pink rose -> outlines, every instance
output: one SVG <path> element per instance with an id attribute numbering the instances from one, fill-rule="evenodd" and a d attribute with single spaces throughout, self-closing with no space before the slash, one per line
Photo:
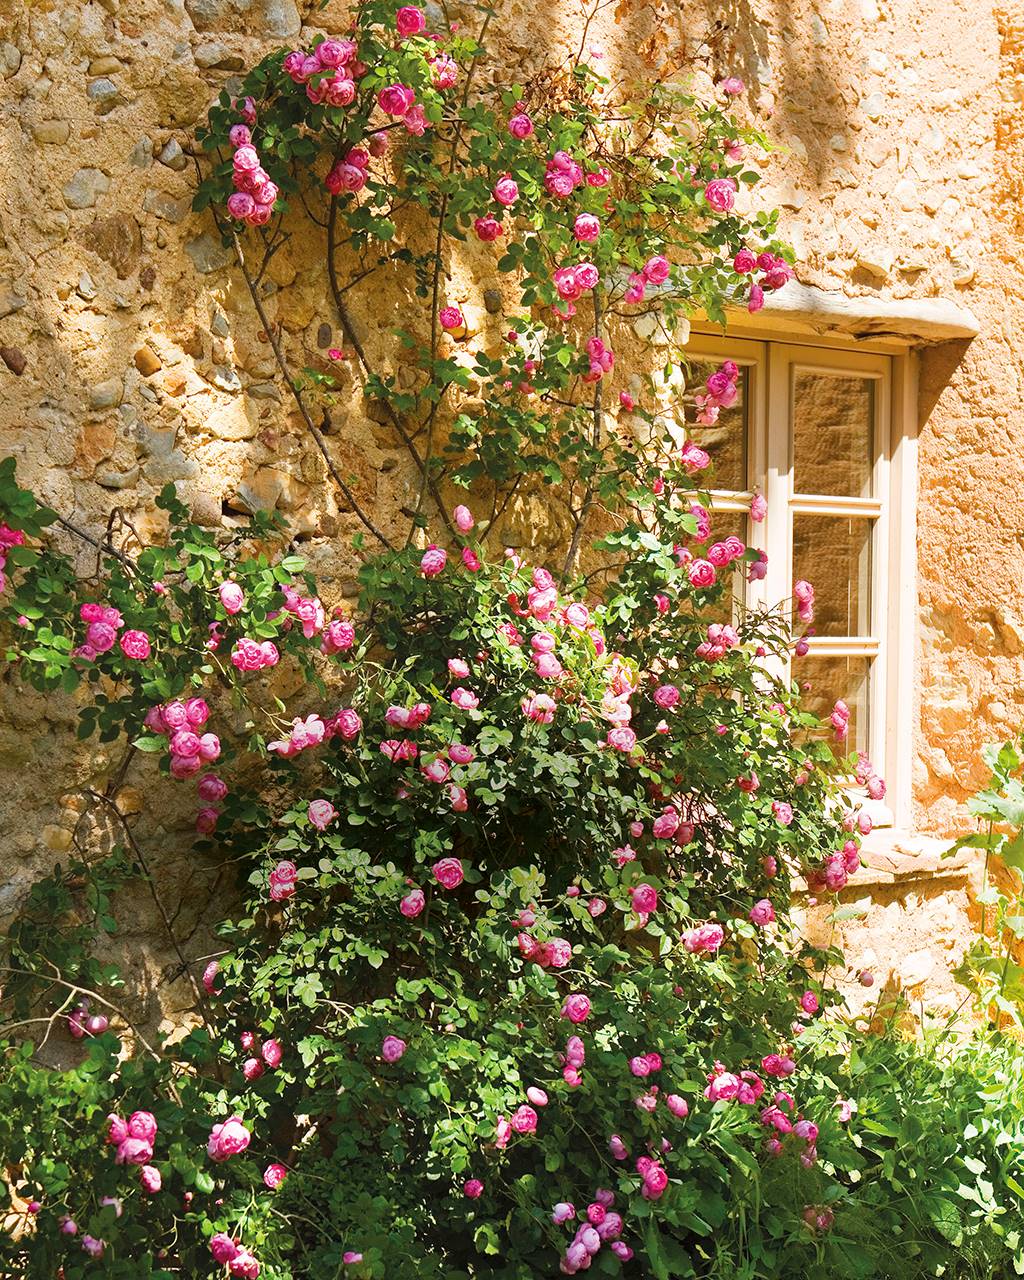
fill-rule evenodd
<path id="1" fill-rule="evenodd" d="M 432 870 L 435 878 L 442 887 L 448 890 L 453 890 L 461 884 L 464 878 L 464 871 L 460 860 L 449 856 L 440 860 L 433 865 Z"/>
<path id="2" fill-rule="evenodd" d="M 239 1247 L 231 1238 L 224 1233 L 218 1233 L 211 1237 L 209 1245 L 212 1256 L 217 1263 L 222 1265 L 231 1261 L 239 1253 Z"/>
<path id="3" fill-rule="evenodd" d="M 307 813 L 309 820 L 316 829 L 322 832 L 338 816 L 338 812 L 331 802 L 325 799 L 318 799 L 311 802 L 308 807 Z"/>
<path id="4" fill-rule="evenodd" d="M 257 1259 L 245 1248 L 239 1248 L 228 1264 L 229 1275 L 240 1280 L 258 1280 L 260 1272 L 260 1265 Z"/>
<path id="5" fill-rule="evenodd" d="M 406 115 L 412 106 L 415 99 L 415 92 L 410 88 L 401 84 L 393 84 L 380 90 L 377 98 L 378 104 L 385 113 L 397 117 L 402 117 Z"/>
<path id="6" fill-rule="evenodd" d="M 217 589 L 221 603 L 228 615 L 235 615 L 243 608 L 245 601 L 244 592 L 238 584 L 232 581 L 223 581 Z"/>
<path id="7" fill-rule="evenodd" d="M 591 1002 L 585 994 L 575 993 L 566 997 L 561 1010 L 562 1015 L 575 1024 L 580 1024 L 589 1016 L 591 1009 Z"/>
<path id="8" fill-rule="evenodd" d="M 722 213 L 729 212 L 734 207 L 737 189 L 736 181 L 729 177 L 714 179 L 707 183 L 704 192 L 705 199 L 710 207 L 717 212 Z"/>
<path id="9" fill-rule="evenodd" d="M 386 1063 L 392 1064 L 398 1061 L 405 1053 L 407 1046 L 405 1041 L 393 1035 L 388 1035 L 383 1041 L 381 1049 L 381 1056 Z"/>
<path id="10" fill-rule="evenodd" d="M 447 557 L 445 551 L 431 544 L 424 553 L 421 559 L 420 568 L 424 577 L 429 578 L 438 576 L 445 568 Z"/>
<path id="11" fill-rule="evenodd" d="M 663 709 L 669 709 L 677 705 L 680 699 L 680 694 L 678 688 L 673 685 L 669 684 L 660 686 L 655 691 L 653 697 L 656 704 Z"/>
<path id="12" fill-rule="evenodd" d="M 634 750 L 637 740 L 635 732 L 627 727 L 612 728 L 608 733 L 606 740 L 608 745 L 614 749 L 625 754 L 629 754 Z"/>
<path id="13" fill-rule="evenodd" d="M 775 912 L 771 902 L 767 899 L 763 899 L 755 903 L 749 914 L 749 918 L 755 925 L 762 926 L 775 921 Z"/>
<path id="14" fill-rule="evenodd" d="M 159 1169 L 151 1165 L 145 1165 L 140 1168 L 140 1184 L 144 1192 L 148 1194 L 156 1194 L 161 1190 L 162 1184 L 162 1177 Z"/>
<path id="15" fill-rule="evenodd" d="M 699 559 L 693 561 L 688 567 L 688 577 L 691 585 L 696 589 L 708 588 L 714 585 L 717 576 L 715 566 L 707 560 Z"/>
<path id="16" fill-rule="evenodd" d="M 600 234 L 600 221 L 596 216 L 586 213 L 581 213 L 575 218 L 573 226 L 573 235 L 580 243 L 590 243 L 597 240 Z"/>
<path id="17" fill-rule="evenodd" d="M 522 1103 L 513 1114 L 510 1121 L 513 1129 L 519 1134 L 536 1132 L 538 1119 L 536 1111 L 528 1105 Z"/>
<path id="18" fill-rule="evenodd" d="M 426 21 L 423 12 L 415 6 L 408 5 L 399 8 L 396 14 L 396 29 L 399 35 L 404 38 L 417 35 L 425 29 Z"/>
<path id="19" fill-rule="evenodd" d="M 554 700 L 546 694 L 541 693 L 528 696 L 522 700 L 521 707 L 526 718 L 536 723 L 550 724 L 553 720 L 556 708 Z"/>
<path id="20" fill-rule="evenodd" d="M 662 284 L 669 278 L 670 266 L 668 261 L 663 255 L 655 255 L 647 261 L 642 270 L 642 274 L 646 282 L 653 284 Z"/>
<path id="21" fill-rule="evenodd" d="M 125 656 L 134 660 L 144 660 L 149 657 L 151 650 L 151 645 L 148 635 L 140 630 L 126 630 L 121 636 L 119 641 L 120 647 Z"/>
<path id="22" fill-rule="evenodd" d="M 279 1066 L 283 1057 L 283 1050 L 280 1044 L 277 1040 L 272 1038 L 265 1041 L 262 1046 L 261 1051 L 261 1055 L 266 1065 L 273 1069 Z"/>
<path id="23" fill-rule="evenodd" d="M 718 950 L 724 940 L 724 931 L 721 925 L 713 922 L 708 922 L 685 931 L 682 935 L 682 939 L 685 949 L 692 954 L 706 953 L 711 955 Z"/>
<path id="24" fill-rule="evenodd" d="M 479 239 L 484 242 L 493 242 L 503 234 L 502 224 L 491 214 L 474 219 L 474 229 Z"/>
<path id="25" fill-rule="evenodd" d="M 517 139 L 522 140 L 531 135 L 534 130 L 534 126 L 530 116 L 523 112 L 518 112 L 509 119 L 508 126 L 510 134 Z"/>
<path id="26" fill-rule="evenodd" d="M 407 918 L 415 918 L 422 912 L 425 906 L 425 896 L 422 890 L 415 889 L 400 900 L 400 912 Z"/>
<path id="27" fill-rule="evenodd" d="M 654 912 L 658 905 L 658 893 L 652 886 L 646 883 L 641 883 L 631 889 L 631 907 L 637 914 L 648 915 Z"/>
<path id="28" fill-rule="evenodd" d="M 438 313 L 438 320 L 442 328 L 448 331 L 459 331 L 465 327 L 465 319 L 459 307 L 450 304 L 440 309 Z"/>
<path id="29" fill-rule="evenodd" d="M 198 785 L 198 793 L 201 800 L 212 803 L 216 803 L 223 799 L 228 793 L 228 786 L 218 777 L 208 773 L 200 781 Z"/>
<path id="30" fill-rule="evenodd" d="M 497 181 L 493 190 L 493 195 L 496 201 L 506 207 L 513 205 L 519 197 L 519 187 L 509 174 L 505 174 Z"/>
<path id="31" fill-rule="evenodd" d="M 464 1195 L 470 1199 L 474 1199 L 478 1198 L 482 1195 L 484 1188 L 483 1182 L 478 1179 L 469 1179 L 464 1183 L 463 1190 Z"/>
<path id="32" fill-rule="evenodd" d="M 287 1168 L 283 1165 L 277 1162 L 273 1162 L 264 1170 L 263 1177 L 264 1185 L 271 1190 L 276 1190 L 284 1181 L 288 1174 Z"/>
<path id="33" fill-rule="evenodd" d="M 127 1133 L 130 1137 L 143 1140 L 152 1143 L 158 1131 L 158 1124 L 152 1113 L 145 1111 L 135 1111 L 129 1118 L 127 1122 Z"/>
<path id="34" fill-rule="evenodd" d="M 251 1140 L 251 1135 L 239 1117 L 235 1116 L 222 1123 L 214 1125 L 208 1140 L 207 1151 L 210 1158 L 217 1162 L 222 1162 L 234 1155 L 244 1152 Z"/>
<path id="35" fill-rule="evenodd" d="M 472 710 L 477 708 L 479 704 L 479 699 L 472 691 L 460 686 L 453 690 L 450 699 L 453 705 L 463 710 Z"/>
<path id="36" fill-rule="evenodd" d="M 153 1145 L 149 1140 L 128 1136 L 118 1146 L 115 1158 L 115 1163 L 120 1164 L 144 1165 L 149 1163 L 153 1156 Z"/>
<path id="37" fill-rule="evenodd" d="M 750 250 L 743 248 L 736 253 L 733 260 L 733 268 L 736 273 L 742 275 L 747 275 L 754 271 L 757 265 L 757 261 L 756 257 Z"/>
<path id="38" fill-rule="evenodd" d="M 460 532 L 467 533 L 474 528 L 475 521 L 473 515 L 465 505 L 459 505 L 455 507 L 453 514 L 454 521 Z"/>

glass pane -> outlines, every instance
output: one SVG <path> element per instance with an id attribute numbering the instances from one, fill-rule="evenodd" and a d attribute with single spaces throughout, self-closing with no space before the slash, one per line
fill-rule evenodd
<path id="1" fill-rule="evenodd" d="M 793 578 L 806 580 L 815 588 L 814 625 L 817 634 L 831 636 L 863 636 L 871 634 L 871 551 L 873 519 L 810 514 L 796 514 L 793 521 Z"/>
<path id="2" fill-rule="evenodd" d="M 799 680 L 803 696 L 803 707 L 825 722 L 823 728 L 813 736 L 829 738 L 839 756 L 855 751 L 869 751 L 869 696 L 872 659 L 861 657 L 814 657 L 812 644 L 811 654 L 794 660 L 794 677 Z M 839 699 L 845 701 L 850 711 L 848 736 L 844 743 L 835 743 L 834 730 L 828 722 L 835 703 Z"/>
<path id="3" fill-rule="evenodd" d="M 875 381 L 871 379 L 802 371 L 797 371 L 794 377 L 793 400 L 794 484 L 796 493 L 864 497 L 871 495 L 875 401 Z"/>
<path id="4" fill-rule="evenodd" d="M 748 398 L 749 368 L 741 366 L 737 384 L 739 394 L 736 403 L 728 409 L 721 409 L 716 423 L 712 426 L 693 425 L 698 410 L 694 399 L 696 395 L 704 393 L 707 377 L 720 367 L 720 361 L 698 361 L 689 363 L 686 387 L 683 398 L 688 428 L 696 442 L 711 455 L 713 466 L 708 483 L 709 487 L 723 490 L 742 491 L 747 490 L 748 462 Z"/>

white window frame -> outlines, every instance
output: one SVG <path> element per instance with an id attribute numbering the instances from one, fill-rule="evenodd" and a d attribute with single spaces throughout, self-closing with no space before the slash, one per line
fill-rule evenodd
<path id="1" fill-rule="evenodd" d="M 873 658 L 869 695 L 869 754 L 888 784 L 885 802 L 867 804 L 877 826 L 911 830 L 913 817 L 911 769 L 917 705 L 915 674 L 917 604 L 916 564 L 917 440 L 917 375 L 915 354 L 903 343 L 835 341 L 770 332 L 751 337 L 709 332 L 692 333 L 684 351 L 688 359 L 720 362 L 729 358 L 747 369 L 747 488 L 741 492 L 711 490 L 714 510 L 747 513 L 755 488 L 764 494 L 769 516 L 759 525 L 747 519 L 748 542 L 767 555 L 766 579 L 748 585 L 746 599 L 751 606 L 769 606 L 791 598 L 793 575 L 793 516 L 802 513 L 872 517 L 870 624 L 866 637 L 810 637 L 811 654 Z M 873 378 L 876 386 L 871 498 L 795 494 L 791 416 L 793 375 L 804 369 L 835 375 Z M 699 444 L 701 432 L 698 426 L 691 431 Z"/>

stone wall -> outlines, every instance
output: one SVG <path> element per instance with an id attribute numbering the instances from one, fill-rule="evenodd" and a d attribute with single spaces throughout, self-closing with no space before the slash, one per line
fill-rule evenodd
<path id="1" fill-rule="evenodd" d="M 280 379 L 243 284 L 206 218 L 191 214 L 190 132 L 215 94 L 268 49 L 297 39 L 304 20 L 335 32 L 347 26 L 345 5 L 254 0 L 0 0 L 0 454 L 16 453 L 22 480 L 79 523 L 99 531 L 115 506 L 144 539 L 160 526 L 153 495 L 173 480 L 201 523 L 226 526 L 258 506 L 280 509 L 337 595 L 350 589 L 349 537 L 358 525 L 338 504 Z M 928 348 L 921 362 L 919 723 L 916 738 L 915 801 L 921 829 L 946 835 L 963 822 L 962 802 L 977 779 L 977 747 L 1024 721 L 1024 608 L 1019 587 L 1024 504 L 1019 362 L 1024 314 L 1019 267 L 1024 229 L 1024 22 L 984 2 L 956 6 L 937 0 L 687 0 L 681 9 L 622 5 L 622 25 L 604 8 L 586 36 L 614 73 L 629 74 L 637 44 L 711 48 L 710 74 L 740 73 L 779 148 L 764 199 L 782 204 L 784 232 L 798 248 L 801 280 L 826 289 L 885 298 L 946 296 L 964 301 L 982 322 L 980 338 Z M 34 875 L 71 847 L 79 803 L 68 793 L 103 764 L 103 755 L 68 763 L 62 746 L 74 708 L 15 692 L 0 683 L 0 765 L 7 780 L 0 816 L 7 887 L 0 891 L 1 917 Z M 414 490 L 415 476 L 387 426 L 368 419 L 353 385 L 343 384 L 328 446 L 375 519 L 391 530 Z M 299 235 L 272 261 L 262 292 L 296 362 L 324 368 L 326 348 L 338 344 L 312 239 Z M 504 0 L 491 30 L 508 63 L 526 76 L 556 50 L 578 46 L 583 21 L 574 0 Z M 363 320 L 370 349 L 384 353 L 404 296 L 401 278 L 385 278 Z M 508 540 L 552 546 L 565 531 L 550 508 L 526 502 L 508 513 Z M 477 329 L 488 321 L 479 260 L 470 255 L 453 264 L 453 294 Z M 144 773 L 133 781 L 141 840 L 163 839 L 175 816 Z"/>

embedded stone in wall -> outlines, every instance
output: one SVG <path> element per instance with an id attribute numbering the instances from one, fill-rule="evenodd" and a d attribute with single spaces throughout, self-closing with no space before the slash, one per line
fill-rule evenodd
<path id="1" fill-rule="evenodd" d="M 197 32 L 237 31 L 284 37 L 297 34 L 301 26 L 300 14 L 293 0 L 185 0 L 185 7 Z"/>
<path id="2" fill-rule="evenodd" d="M 131 275 L 137 266 L 142 249 L 141 233 L 135 219 L 123 213 L 119 213 L 106 218 L 96 220 L 81 232 L 79 238 L 82 244 L 114 267 L 117 277 L 122 280 Z"/>
<path id="3" fill-rule="evenodd" d="M 100 169 L 87 167 L 79 169 L 62 189 L 63 200 L 70 208 L 82 209 L 94 206 L 99 196 L 106 194 L 110 187 L 110 177 Z"/>

